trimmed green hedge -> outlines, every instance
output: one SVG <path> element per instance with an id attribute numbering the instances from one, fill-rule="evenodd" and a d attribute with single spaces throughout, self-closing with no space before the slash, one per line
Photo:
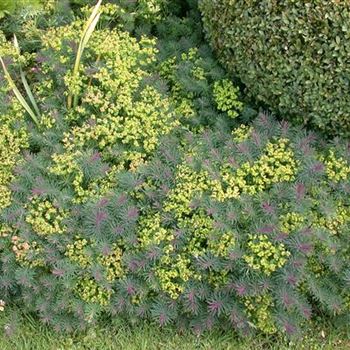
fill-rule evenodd
<path id="1" fill-rule="evenodd" d="M 200 7 L 208 37 L 222 62 L 245 84 L 249 93 L 255 98 L 296 122 L 308 123 L 327 133 L 350 136 L 350 96 L 349 92 L 350 66 L 350 1 L 300 1 L 252 0 L 248 1 L 238 0 L 200 0 Z"/>

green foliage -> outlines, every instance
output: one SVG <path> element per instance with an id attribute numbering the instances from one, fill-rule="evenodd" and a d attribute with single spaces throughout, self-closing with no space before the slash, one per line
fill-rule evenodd
<path id="1" fill-rule="evenodd" d="M 230 80 L 224 79 L 226 80 L 216 82 L 214 85 L 214 89 L 213 92 L 215 100 L 217 104 L 217 107 L 220 111 L 227 112 L 228 115 L 233 118 L 237 117 L 242 108 L 242 103 L 237 100 L 237 96 L 238 88 L 236 88 Z"/>
<path id="2" fill-rule="evenodd" d="M 1 202 L 0 241 L 0 290 L 5 306 L 17 303 L 60 332 L 88 328 L 104 315 L 114 318 L 118 315 L 134 323 L 146 319 L 164 326 L 170 324 L 200 333 L 213 328 L 234 329 L 239 333 L 294 334 L 306 328 L 317 315 L 346 324 L 349 319 L 350 252 L 347 244 L 350 224 L 350 162 L 349 145 L 338 140 L 328 144 L 318 137 L 262 114 L 250 125 L 243 123 L 246 108 L 240 101 L 239 90 L 230 82 L 201 41 L 200 29 L 195 26 L 197 17 L 181 19 L 172 15 L 152 28 L 159 38 L 142 35 L 133 36 L 118 19 L 123 7 L 107 3 L 101 7 L 101 19 L 86 45 L 77 72 L 72 73 L 80 37 L 90 12 L 86 7 L 81 10 L 86 16 L 60 26 L 36 27 L 39 43 L 36 52 L 20 52 L 2 37 L 0 51 L 9 72 L 17 84 L 21 77 L 15 74 L 20 66 L 25 73 L 41 113 L 38 129 L 11 91 L 8 79 L 1 80 L 0 97 L 0 120 L 7 128 L 0 141 L 14 153 L 0 155 L 5 161 L 1 168 L 1 188 L 5 201 Z M 78 96 L 75 107 L 67 108 L 67 95 Z M 111 17 L 116 18 L 111 26 L 106 25 Z"/>
<path id="3" fill-rule="evenodd" d="M 80 332 L 70 335 L 55 333 L 48 327 L 29 315 L 13 317 L 14 309 L 9 309 L 0 319 L 0 327 L 5 330 L 0 336 L 0 346 L 2 350 L 39 350 L 43 349 L 52 350 L 79 350 L 92 349 L 115 350 L 121 349 L 126 350 L 175 350 L 179 349 L 194 350 L 210 350 L 214 348 L 218 350 L 249 350 L 253 349 L 260 350 L 297 350 L 301 349 L 314 350 L 347 350 L 349 343 L 349 329 L 336 327 L 328 323 L 320 324 L 310 329 L 304 337 L 297 338 L 292 341 L 283 337 L 269 337 L 259 336 L 239 338 L 232 332 L 222 332 L 214 330 L 199 337 L 188 330 L 177 331 L 173 327 L 161 328 L 151 325 L 147 321 L 135 326 L 128 324 L 125 319 L 114 318 L 112 326 L 109 322 L 102 322 L 96 327 L 91 327 L 85 332 Z"/>
<path id="4" fill-rule="evenodd" d="M 33 13 L 41 8 L 42 1 L 40 0 L 2 0 L 0 4 L 0 18 L 4 16 L 9 13 L 12 14 L 17 11 L 18 11 L 22 10 L 27 12 L 28 13 L 32 12 Z"/>
<path id="5" fill-rule="evenodd" d="M 158 22 L 163 19 L 165 15 L 168 11 L 169 0 L 132 0 L 134 1 L 126 0 L 107 0 L 103 2 L 106 4 L 116 5 L 122 9 L 122 17 L 126 18 L 126 17 L 130 16 L 130 19 L 133 21 L 145 22 L 149 24 L 154 24 Z M 69 2 L 73 8 L 79 9 L 83 6 L 92 6 L 97 2 L 93 0 L 69 0 Z M 177 1 L 176 0 L 174 6 L 176 6 Z"/>
<path id="6" fill-rule="evenodd" d="M 307 123 L 331 135 L 350 136 L 350 101 L 348 92 L 350 67 L 348 62 L 349 48 L 348 24 L 350 17 L 350 4 L 346 1 L 327 1 L 306 2 L 292 0 L 280 2 L 273 0 L 256 1 L 226 0 L 201 0 L 200 5 L 207 34 L 212 46 L 216 49 L 220 59 L 246 86 L 248 94 L 294 122 Z"/>

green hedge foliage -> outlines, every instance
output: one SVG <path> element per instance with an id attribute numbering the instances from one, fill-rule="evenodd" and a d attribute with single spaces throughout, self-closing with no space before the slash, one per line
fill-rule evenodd
<path id="1" fill-rule="evenodd" d="M 248 109 L 240 102 L 239 91 L 211 57 L 208 48 L 200 46 L 195 28 L 196 20 L 172 17 L 156 26 L 160 39 L 142 36 L 137 39 L 119 27 L 109 29 L 104 18 L 120 12 L 120 7 L 110 4 L 102 7 L 101 24 L 94 32 L 84 52 L 77 79 L 72 73 L 76 48 L 85 20 L 77 19 L 70 24 L 40 31 L 41 50 L 19 54 L 11 42 L 0 36 L 0 54 L 16 85 L 21 86 L 20 66 L 26 75 L 40 112 L 37 127 L 12 92 L 13 86 L 6 77 L 1 80 L 0 99 L 1 141 L 0 154 L 0 310 L 14 302 L 60 331 L 70 331 L 88 327 L 104 315 L 123 317 L 130 322 L 147 319 L 162 325 L 175 324 L 179 329 L 190 328 L 197 334 L 212 328 L 233 329 L 244 335 L 249 332 L 294 334 L 305 327 L 316 317 L 334 317 L 341 322 L 349 322 L 350 293 L 349 231 L 350 225 L 350 146 L 343 142 L 325 143 L 318 137 L 262 114 L 251 124 L 243 123 Z M 67 108 L 67 98 L 71 93 L 78 97 L 76 108 Z"/>
<path id="2" fill-rule="evenodd" d="M 349 86 L 350 66 L 348 62 L 350 38 L 349 33 L 350 3 L 346 1 L 298 1 L 252 0 L 248 1 L 234 0 L 200 0 L 200 6 L 208 38 L 221 60 L 245 85 L 249 94 L 281 114 L 298 123 L 307 123 L 331 135 L 350 136 L 350 103 Z"/>

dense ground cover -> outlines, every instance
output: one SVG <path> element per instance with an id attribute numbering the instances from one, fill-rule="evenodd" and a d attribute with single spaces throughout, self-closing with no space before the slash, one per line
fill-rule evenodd
<path id="1" fill-rule="evenodd" d="M 328 143 L 317 135 L 249 108 L 239 90 L 216 61 L 203 40 L 195 4 L 181 2 L 167 10 L 166 1 L 141 3 L 107 4 L 101 7 L 99 20 L 77 66 L 76 56 L 82 31 L 92 10 L 75 5 L 76 14 L 64 15 L 49 4 L 46 9 L 49 20 L 17 21 L 13 26 L 5 25 L 0 40 L 0 53 L 5 74 L 1 87 L 1 183 L 0 291 L 6 306 L 17 304 L 60 332 L 89 328 L 104 317 L 124 318 L 133 324 L 145 319 L 161 325 L 175 325 L 179 331 L 189 328 L 198 334 L 211 329 L 233 330 L 244 335 L 255 333 L 293 335 L 312 327 L 317 319 L 345 325 L 349 320 L 350 147 L 348 142 L 340 139 Z M 13 28 L 17 28 L 19 46 L 7 39 Z"/>

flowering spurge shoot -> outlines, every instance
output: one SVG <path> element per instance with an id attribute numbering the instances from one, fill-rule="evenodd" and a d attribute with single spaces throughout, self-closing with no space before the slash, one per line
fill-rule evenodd
<path id="1" fill-rule="evenodd" d="M 214 99 L 216 100 L 218 110 L 225 112 L 232 118 L 234 118 L 238 116 L 244 105 L 238 100 L 238 96 L 239 89 L 233 85 L 233 83 L 227 79 L 215 82 L 213 90 Z"/>

